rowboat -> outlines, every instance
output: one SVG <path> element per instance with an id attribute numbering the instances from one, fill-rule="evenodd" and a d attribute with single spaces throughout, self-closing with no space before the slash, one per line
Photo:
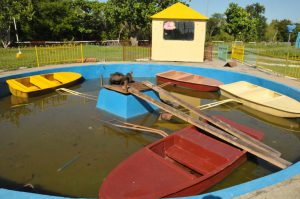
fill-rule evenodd
<path id="1" fill-rule="evenodd" d="M 290 118 L 295 118 L 300 117 L 300 104 L 298 101 L 280 93 L 276 92 L 260 86 L 243 81 L 233 83 L 224 85 L 220 85 L 221 93 L 223 96 L 239 100 L 242 104 L 253 109 L 272 115 L 279 117 Z"/>
<path id="2" fill-rule="evenodd" d="M 80 82 L 83 79 L 81 74 L 72 72 L 58 72 L 54 73 L 44 74 L 30 76 L 19 78 L 6 80 L 6 82 L 12 95 L 25 98 L 36 96 L 54 91 L 56 89 L 62 87 L 67 87 L 73 85 Z"/>
<path id="3" fill-rule="evenodd" d="M 210 78 L 193 74 L 180 71 L 173 70 L 169 70 L 171 71 L 168 71 L 156 74 L 156 78 L 157 82 L 168 82 L 175 85 L 188 88 L 193 89 L 200 91 L 215 91 L 219 90 L 219 85 L 222 85 L 223 83 L 217 80 Z"/>
<path id="4" fill-rule="evenodd" d="M 236 168 L 246 161 L 246 151 L 234 147 L 206 135 L 194 127 L 189 126 L 172 134 L 165 138 L 157 141 L 143 148 L 132 155 L 120 164 L 106 177 L 101 186 L 99 192 L 99 198 L 104 199 L 114 199 L 125 198 L 136 199 L 141 198 L 146 199 L 187 196 L 201 193 L 222 180 Z M 262 139 L 263 135 L 261 132 L 245 127 L 227 119 L 225 122 L 230 122 L 230 125 L 234 126 L 257 139 Z"/>

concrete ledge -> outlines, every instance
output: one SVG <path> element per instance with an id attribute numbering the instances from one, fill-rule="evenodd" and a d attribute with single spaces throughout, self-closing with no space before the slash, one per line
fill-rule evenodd
<path id="1" fill-rule="evenodd" d="M 298 162 L 285 169 L 280 171 L 261 178 L 260 178 L 238 185 L 218 191 L 200 195 L 198 196 L 183 197 L 182 199 L 229 199 L 237 197 L 266 187 L 271 186 L 292 178 L 295 176 L 300 174 L 300 162 Z"/>
<path id="2" fill-rule="evenodd" d="M 70 199 L 72 198 L 61 197 L 53 196 L 38 194 L 23 192 L 16 191 L 4 189 L 0 189 L 0 198 L 3 199 Z M 78 199 L 80 199 L 79 197 Z M 82 197 L 81 199 L 83 199 Z"/>

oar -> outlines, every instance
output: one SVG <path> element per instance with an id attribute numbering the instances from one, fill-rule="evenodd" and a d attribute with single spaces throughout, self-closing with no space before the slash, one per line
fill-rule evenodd
<path id="1" fill-rule="evenodd" d="M 148 127 L 144 126 L 142 126 L 135 124 L 124 122 L 117 120 L 113 120 L 106 122 L 114 126 L 116 126 L 121 128 L 125 128 L 135 130 L 147 132 L 149 132 L 161 135 L 163 137 L 167 137 L 168 135 L 167 133 L 161 130 Z M 120 124 L 117 124 L 118 123 Z"/>

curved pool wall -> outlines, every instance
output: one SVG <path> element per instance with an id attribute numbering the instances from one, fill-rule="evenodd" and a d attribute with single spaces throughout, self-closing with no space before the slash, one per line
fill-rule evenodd
<path id="1" fill-rule="evenodd" d="M 108 78 L 111 73 L 118 72 L 126 73 L 132 71 L 133 71 L 135 77 L 155 77 L 155 74 L 161 72 L 174 69 L 214 78 L 226 83 L 231 83 L 237 81 L 247 81 L 273 90 L 282 93 L 299 101 L 300 101 L 300 90 L 295 88 L 290 87 L 271 80 L 269 80 L 242 73 L 233 72 L 220 69 L 193 66 L 171 65 L 163 64 L 97 64 L 93 65 L 72 66 L 48 69 L 43 69 L 36 71 L 20 73 L 21 74 L 0 76 L 0 98 L 9 95 L 9 90 L 5 81 L 8 79 L 37 74 L 64 71 L 77 72 L 82 74 L 85 79 L 92 79 L 99 78 L 101 74 L 104 78 Z M 300 174 L 300 162 L 298 162 L 288 168 L 261 178 L 225 189 L 218 191 L 196 196 L 182 197 L 188 199 L 215 198 L 230 198 L 245 194 L 262 188 L 276 184 Z M 29 193 L 8 190 L 6 189 L 0 189 L 0 198 L 13 199 L 62 199 L 67 197 L 59 197 Z"/>

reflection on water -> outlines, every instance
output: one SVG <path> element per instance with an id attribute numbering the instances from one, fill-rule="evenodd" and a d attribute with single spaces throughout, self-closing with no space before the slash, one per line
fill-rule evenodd
<path id="1" fill-rule="evenodd" d="M 102 122 L 116 118 L 112 115 L 95 108 L 97 102 L 73 96 L 61 96 L 53 93 L 48 95 L 30 99 L 26 101 L 10 97 L 0 98 L 0 105 L 0 187 L 12 188 L 23 191 L 23 185 L 30 184 L 34 186 L 36 192 L 81 197 L 97 197 L 98 190 L 104 177 L 118 164 L 139 149 L 159 139 L 158 135 L 117 128 Z M 264 142 L 282 152 L 284 158 L 290 161 L 299 160 L 300 148 L 300 133 L 289 131 L 269 124 L 238 109 L 229 110 L 227 104 L 205 111 L 209 115 L 220 114 L 232 120 L 255 128 L 265 132 Z M 219 189 L 250 180 L 278 170 L 253 156 L 251 161 L 246 162 L 231 175 L 211 190 Z M 154 113 L 130 119 L 129 122 L 160 129 L 170 133 L 188 125 L 180 120 L 160 121 Z M 173 93 L 177 93 L 177 96 L 183 98 L 196 106 L 219 100 L 219 93 L 203 93 L 171 87 Z M 100 88 L 98 80 L 89 80 L 71 89 L 92 95 L 97 96 Z M 299 121 L 294 122 L 299 125 Z"/>
<path id="2" fill-rule="evenodd" d="M 283 118 L 275 116 L 258 111 L 247 107 L 237 103 L 231 103 L 223 106 L 222 107 L 224 111 L 229 111 L 233 109 L 237 109 L 248 114 L 250 116 L 254 118 L 257 118 L 261 120 L 270 124 L 275 125 L 281 128 L 284 128 L 290 131 L 300 132 L 300 122 L 299 118 Z M 222 100 L 226 98 L 221 97 L 221 101 Z"/>

